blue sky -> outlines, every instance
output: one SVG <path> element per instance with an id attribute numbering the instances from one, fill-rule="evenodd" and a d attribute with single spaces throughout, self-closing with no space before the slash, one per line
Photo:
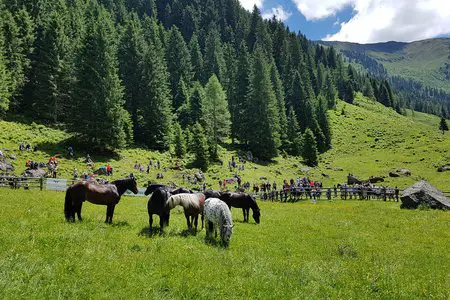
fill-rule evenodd
<path id="1" fill-rule="evenodd" d="M 307 21 L 304 15 L 298 10 L 293 2 L 289 0 L 265 0 L 264 5 L 271 8 L 280 5 L 288 12 L 292 14 L 284 23 L 293 31 L 297 32 L 300 31 L 312 40 L 319 40 L 328 35 L 337 33 L 339 30 L 339 23 L 348 21 L 354 15 L 353 8 L 349 5 L 345 6 L 342 10 L 336 13 L 336 15 L 332 15 L 323 19 L 311 21 Z"/>
<path id="2" fill-rule="evenodd" d="M 268 18 L 274 14 L 295 32 L 300 31 L 310 39 L 315 40 L 322 39 L 366 43 L 393 41 L 414 41 L 437 37 L 450 37 L 450 0 L 239 0 L 244 8 L 251 10 L 253 5 L 257 5 L 261 10 L 263 17 Z"/>

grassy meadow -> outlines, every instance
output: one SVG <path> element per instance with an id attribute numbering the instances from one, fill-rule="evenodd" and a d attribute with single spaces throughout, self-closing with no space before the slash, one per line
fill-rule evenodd
<path id="1" fill-rule="evenodd" d="M 443 135 L 438 131 L 438 117 L 410 111 L 407 116 L 401 116 L 387 108 L 358 94 L 354 106 L 339 101 L 336 110 L 329 111 L 333 137 L 333 149 L 320 156 L 319 165 L 314 168 L 306 167 L 298 157 L 280 156 L 271 162 L 263 163 L 248 162 L 244 171 L 229 170 L 227 164 L 233 156 L 237 157 L 239 151 L 229 143 L 220 148 L 220 157 L 224 162 L 223 166 L 216 164 L 211 166 L 206 174 L 207 185 L 215 189 L 219 188 L 218 179 L 231 178 L 236 173 L 242 176 L 244 182 L 259 183 L 262 176 L 281 184 L 284 179 L 295 178 L 299 176 L 308 176 L 312 179 L 323 181 L 326 186 L 346 182 L 346 176 L 350 173 L 363 179 L 373 176 L 386 176 L 386 185 L 404 188 L 421 179 L 426 179 L 441 189 L 446 189 L 450 180 L 450 173 L 437 173 L 437 166 L 450 163 L 450 133 Z M 51 155 L 56 155 L 60 162 L 58 177 L 71 178 L 73 169 L 77 167 L 79 174 L 94 170 L 82 162 L 89 150 L 75 147 L 75 158 L 69 158 L 66 151 L 71 143 L 71 135 L 62 130 L 24 121 L 0 121 L 0 149 L 5 148 L 11 149 L 7 154 L 14 153 L 18 156 L 13 163 L 16 168 L 15 174 L 21 174 L 25 169 L 25 162 L 29 159 L 46 163 Z M 188 156 L 182 160 L 174 159 L 169 152 L 161 153 L 137 147 L 131 147 L 114 154 L 102 154 L 90 153 L 95 163 L 95 169 L 109 163 L 115 168 L 113 179 L 122 178 L 133 172 L 138 179 L 140 187 L 150 180 L 156 183 L 175 183 L 179 185 L 189 185 L 182 181 L 182 174 L 193 174 L 198 171 L 188 167 L 192 157 Z M 151 169 L 150 174 L 138 172 L 132 168 L 136 162 L 147 165 L 150 159 L 161 161 L 161 170 Z M 396 168 L 409 168 L 413 176 L 401 178 L 389 178 L 388 173 Z M 38 146 L 38 152 L 18 152 L 18 146 L 23 140 Z M 155 175 L 161 171 L 165 179 L 157 180 Z M 182 166 L 176 169 L 177 164 Z"/>
<path id="2" fill-rule="evenodd" d="M 0 189 L 0 298 L 5 299 L 135 299 L 139 298 L 162 299 L 184 298 L 201 299 L 228 299 L 245 298 L 268 299 L 318 298 L 353 299 L 447 299 L 450 295 L 450 256 L 448 252 L 450 215 L 442 211 L 400 210 L 397 202 L 359 201 L 320 201 L 316 206 L 308 201 L 291 204 L 260 202 L 262 216 L 260 225 L 242 223 L 242 212 L 233 208 L 234 232 L 228 249 L 204 242 L 205 231 L 198 232 L 197 236 L 187 234 L 184 216 L 179 208 L 171 212 L 171 224 L 164 235 L 149 236 L 145 198 L 124 197 L 117 207 L 112 226 L 104 224 L 105 207 L 85 203 L 83 209 L 84 221 L 73 224 L 65 223 L 63 215 L 63 193 Z"/>

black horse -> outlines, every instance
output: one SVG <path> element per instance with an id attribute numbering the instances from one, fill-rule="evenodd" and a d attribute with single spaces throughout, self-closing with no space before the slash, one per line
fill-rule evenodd
<path id="1" fill-rule="evenodd" d="M 182 193 L 191 193 L 192 191 L 186 188 L 182 188 L 174 189 L 168 186 L 159 184 L 156 184 L 148 186 L 144 194 L 147 195 L 152 194 L 149 199 L 147 206 L 149 218 L 149 229 L 152 233 L 153 217 L 154 214 L 158 215 L 160 220 L 160 229 L 163 230 L 163 227 L 169 225 L 170 213 L 170 209 L 166 205 L 168 198 L 172 195 Z"/>
<path id="2" fill-rule="evenodd" d="M 229 193 L 221 193 L 219 199 L 223 201 L 228 205 L 231 211 L 231 207 L 242 208 L 244 217 L 244 222 L 249 222 L 249 211 L 251 207 L 253 214 L 253 218 L 258 225 L 260 222 L 260 210 L 257 204 L 255 197 L 249 194 L 245 193 L 233 193 L 227 192 Z"/>
<path id="3" fill-rule="evenodd" d="M 65 199 L 64 209 L 66 220 L 74 222 L 75 220 L 75 212 L 78 216 L 78 220 L 82 220 L 81 213 L 82 205 L 85 200 L 94 204 L 107 206 L 106 218 L 105 223 L 112 223 L 113 216 L 115 207 L 126 190 L 130 190 L 136 195 L 138 192 L 137 184 L 135 178 L 130 178 L 126 179 L 113 181 L 111 184 L 101 185 L 91 182 L 79 182 L 72 185 L 67 189 Z"/>

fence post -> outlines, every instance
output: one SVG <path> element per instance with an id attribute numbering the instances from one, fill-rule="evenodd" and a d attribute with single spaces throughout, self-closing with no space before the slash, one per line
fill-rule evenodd
<path id="1" fill-rule="evenodd" d="M 40 180 L 40 191 L 44 190 L 43 189 L 43 177 L 41 177 Z"/>

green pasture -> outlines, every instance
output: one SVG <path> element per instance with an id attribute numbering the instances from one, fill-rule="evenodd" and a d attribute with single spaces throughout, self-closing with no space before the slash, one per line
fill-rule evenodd
<path id="1" fill-rule="evenodd" d="M 171 223 L 165 234 L 149 236 L 145 198 L 124 197 L 117 207 L 112 226 L 104 224 L 105 208 L 88 203 L 83 206 L 84 221 L 73 224 L 65 223 L 63 215 L 63 193 L 0 189 L 0 299 L 175 299 L 233 299 L 242 298 L 265 299 L 329 299 L 447 299 L 450 295 L 450 256 L 448 252 L 450 217 L 449 212 L 421 210 L 399 210 L 399 203 L 372 201 L 321 201 L 315 205 L 308 201 L 284 204 L 280 203 L 260 202 L 262 216 L 260 225 L 242 223 L 242 212 L 233 208 L 234 230 L 229 249 L 205 243 L 205 231 L 200 231 L 196 236 L 187 234 L 185 220 L 181 210 L 172 210 Z"/>

